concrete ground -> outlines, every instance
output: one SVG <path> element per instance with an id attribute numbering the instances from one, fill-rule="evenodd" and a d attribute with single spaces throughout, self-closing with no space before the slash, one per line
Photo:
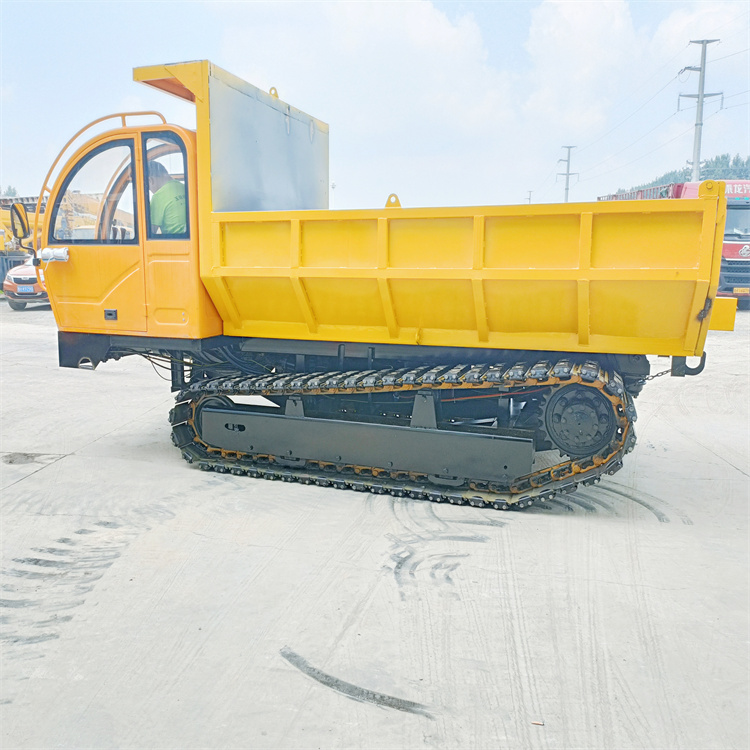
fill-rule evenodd
<path id="1" fill-rule="evenodd" d="M 26 748 L 565 748 L 748 748 L 748 425 L 750 313 L 739 312 L 736 332 L 710 334 L 707 369 L 701 377 L 652 381 L 639 399 L 638 446 L 620 473 L 545 509 L 503 513 L 203 473 L 185 464 L 168 437 L 169 386 L 140 358 L 104 364 L 95 372 L 58 369 L 54 320 L 48 307 L 14 313 L 0 300 L 2 555 L 0 606 L 2 654 L 1 740 L 3 749 Z M 669 365 L 656 359 L 654 372 Z"/>

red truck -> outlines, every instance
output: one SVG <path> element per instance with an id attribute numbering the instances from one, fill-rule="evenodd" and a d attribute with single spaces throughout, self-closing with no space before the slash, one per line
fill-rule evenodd
<path id="1" fill-rule="evenodd" d="M 717 296 L 734 297 L 738 300 L 738 307 L 746 309 L 750 306 L 750 180 L 726 180 L 727 214 L 723 246 L 720 279 Z M 675 183 L 608 195 L 599 197 L 598 200 L 625 200 L 666 198 L 673 199 L 697 198 L 699 182 L 688 182 L 686 183 Z"/>

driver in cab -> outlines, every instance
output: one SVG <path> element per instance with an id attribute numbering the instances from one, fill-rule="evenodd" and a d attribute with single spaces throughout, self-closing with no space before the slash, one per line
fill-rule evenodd
<path id="1" fill-rule="evenodd" d="M 152 233 L 164 235 L 184 235 L 187 231 L 187 217 L 185 188 L 184 184 L 172 178 L 165 167 L 160 162 L 150 161 L 148 165 L 149 175 L 149 189 L 152 194 L 150 200 L 150 220 Z"/>

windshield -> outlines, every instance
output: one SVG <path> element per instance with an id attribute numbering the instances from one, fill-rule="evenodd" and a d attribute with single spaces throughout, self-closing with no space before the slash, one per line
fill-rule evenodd
<path id="1" fill-rule="evenodd" d="M 734 239 L 742 239 L 750 237 L 750 206 L 736 206 L 728 205 L 727 216 L 725 230 L 725 239 L 729 240 Z"/>
<path id="2" fill-rule="evenodd" d="M 86 154 L 69 173 L 54 204 L 51 222 L 51 243 L 63 242 L 81 244 L 137 244 L 136 203 L 133 187 L 134 164 L 132 139 L 122 139 L 105 143 Z"/>

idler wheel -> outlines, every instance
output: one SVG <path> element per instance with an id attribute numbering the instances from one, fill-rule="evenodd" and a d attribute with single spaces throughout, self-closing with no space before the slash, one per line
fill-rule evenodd
<path id="1" fill-rule="evenodd" d="M 574 458 L 596 454 L 609 445 L 615 436 L 616 424 L 611 403 L 600 391 L 593 388 L 577 385 L 565 386 L 554 392 L 547 400 L 544 417 L 545 427 L 551 440 L 560 452 Z"/>
<path id="2" fill-rule="evenodd" d="M 197 420 L 201 430 L 202 430 L 202 425 L 201 420 L 202 410 L 207 407 L 212 408 L 233 408 L 235 405 L 228 396 L 221 395 L 209 395 L 209 396 L 202 398 L 197 405 L 196 412 Z"/>

